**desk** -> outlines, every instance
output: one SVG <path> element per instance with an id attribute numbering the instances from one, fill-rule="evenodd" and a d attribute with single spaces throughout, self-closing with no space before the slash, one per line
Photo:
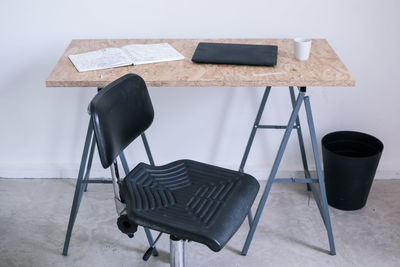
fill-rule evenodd
<path id="1" fill-rule="evenodd" d="M 112 40 L 73 40 L 62 56 L 46 81 L 46 87 L 96 87 L 101 88 L 125 74 L 130 73 L 135 73 L 141 76 L 146 82 L 147 86 L 158 87 L 183 87 L 234 86 L 250 87 L 267 86 L 258 111 L 239 169 L 243 171 L 253 140 L 258 129 L 284 129 L 285 131 L 266 186 L 263 193 L 254 218 L 250 212 L 248 217 L 250 229 L 241 254 L 246 255 L 268 196 L 271 187 L 274 182 L 291 182 L 306 183 L 312 191 L 328 234 L 330 249 L 330 254 L 335 255 L 335 249 L 320 160 L 309 98 L 306 94 L 306 87 L 315 86 L 354 86 L 355 82 L 351 75 L 325 39 L 313 39 L 310 57 L 308 61 L 296 61 L 294 56 L 292 39 L 120 39 Z M 68 55 L 86 52 L 108 47 L 120 47 L 128 44 L 139 43 L 160 43 L 167 42 L 185 56 L 185 60 L 136 66 L 132 66 L 78 73 L 68 58 Z M 206 42 L 216 42 L 278 45 L 278 61 L 276 67 L 262 67 L 223 65 L 197 64 L 191 63 L 191 58 L 199 41 Z M 293 108 L 287 125 L 260 125 L 260 120 L 272 86 L 289 86 L 290 95 Z M 69 240 L 82 194 L 87 185 L 94 148 L 91 125 L 89 126 L 80 168 L 63 254 L 67 254 Z M 296 129 L 303 163 L 305 178 L 275 178 L 282 157 L 293 128 Z M 303 102 L 305 107 L 310 134 L 317 174 L 317 179 L 310 178 L 298 113 Z M 147 141 L 143 134 L 142 138 L 151 164 L 154 164 Z M 129 171 L 124 155 L 120 154 L 125 171 Z M 294 87 L 298 87 L 298 94 L 296 99 Z M 320 194 L 315 187 L 319 184 Z M 148 235 L 149 243 L 153 241 Z"/>
<path id="2" fill-rule="evenodd" d="M 355 82 L 351 75 L 325 39 L 314 39 L 309 60 L 305 62 L 294 60 L 293 41 L 289 39 L 179 39 L 159 39 L 143 40 L 125 39 L 123 40 L 73 40 L 62 56 L 46 81 L 46 86 L 51 87 L 103 87 L 124 74 L 133 72 L 141 76 L 146 82 L 147 86 L 160 87 L 184 87 L 225 86 L 234 87 L 241 86 L 245 87 L 270 86 L 354 86 Z M 86 52 L 108 47 L 120 47 L 124 45 L 135 43 L 159 43 L 167 42 L 185 56 L 185 60 L 169 62 L 126 67 L 78 73 L 68 58 L 68 55 Z M 274 67 L 227 66 L 229 65 L 193 64 L 191 58 L 199 41 L 235 43 L 262 44 L 278 45 L 278 64 Z"/>

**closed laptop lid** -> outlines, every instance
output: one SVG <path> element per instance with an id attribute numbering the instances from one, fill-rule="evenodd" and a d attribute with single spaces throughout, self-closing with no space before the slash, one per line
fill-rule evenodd
<path id="1" fill-rule="evenodd" d="M 243 44 L 215 43 L 200 42 L 197 47 L 192 58 L 192 61 L 198 63 L 225 64 L 245 65 L 268 66 L 275 66 L 277 63 L 277 57 L 278 47 L 274 45 L 265 45 Z"/>

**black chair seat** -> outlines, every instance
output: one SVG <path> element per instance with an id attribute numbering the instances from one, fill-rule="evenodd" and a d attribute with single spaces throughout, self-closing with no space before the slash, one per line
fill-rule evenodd
<path id="1" fill-rule="evenodd" d="M 123 180 L 121 191 L 121 197 L 125 200 L 129 219 L 142 226 L 173 235 L 181 239 L 196 241 L 206 245 L 213 251 L 219 251 L 228 241 L 240 226 L 247 214 L 259 189 L 259 183 L 251 176 L 246 174 L 190 160 L 179 160 L 163 166 L 152 166 L 142 163 L 138 164 Z"/>

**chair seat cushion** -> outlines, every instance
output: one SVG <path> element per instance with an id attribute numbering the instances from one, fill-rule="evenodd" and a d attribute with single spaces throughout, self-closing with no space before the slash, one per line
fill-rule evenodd
<path id="1" fill-rule="evenodd" d="M 121 189 L 121 196 L 126 201 L 128 217 L 139 225 L 162 232 L 170 234 L 182 239 L 195 241 L 206 245 L 214 251 L 219 251 L 228 241 L 241 225 L 251 207 L 259 188 L 257 180 L 250 175 L 190 160 L 179 160 L 163 166 L 153 166 L 143 163 L 138 164 L 126 177 L 123 181 Z"/>

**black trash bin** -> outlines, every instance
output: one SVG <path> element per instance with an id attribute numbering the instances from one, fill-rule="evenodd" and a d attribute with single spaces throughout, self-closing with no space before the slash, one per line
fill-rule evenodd
<path id="1" fill-rule="evenodd" d="M 338 209 L 345 210 L 356 210 L 365 206 L 368 196 L 376 171 L 383 149 L 383 143 L 373 136 L 363 133 L 351 131 L 338 131 L 326 135 L 322 140 L 322 149 L 324 169 L 325 182 L 328 204 Z"/>

